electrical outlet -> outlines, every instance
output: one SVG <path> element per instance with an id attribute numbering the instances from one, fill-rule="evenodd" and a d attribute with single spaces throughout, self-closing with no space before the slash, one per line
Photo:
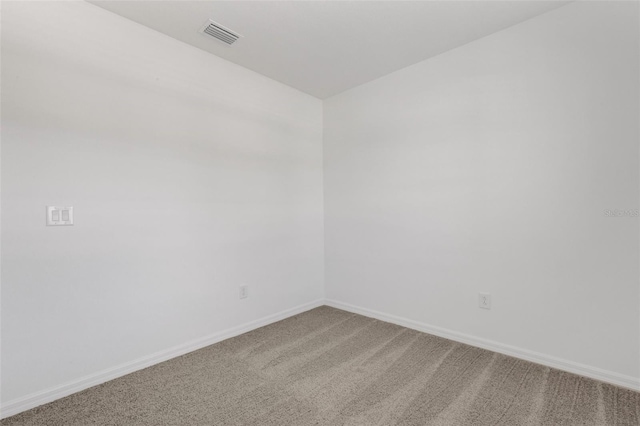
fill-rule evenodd
<path id="1" fill-rule="evenodd" d="M 247 298 L 248 296 L 248 286 L 244 285 L 239 287 L 239 298 L 242 299 Z"/>
<path id="2" fill-rule="evenodd" d="M 479 300 L 478 298 L 479 307 L 485 309 L 491 309 L 491 295 L 487 293 L 479 293 Z"/>

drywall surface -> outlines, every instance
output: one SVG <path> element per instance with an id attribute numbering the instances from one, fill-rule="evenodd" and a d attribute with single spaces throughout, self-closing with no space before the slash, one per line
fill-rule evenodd
<path id="1" fill-rule="evenodd" d="M 3 2 L 2 11 L 2 402 L 6 403 L 148 355 L 322 298 L 323 294 L 322 104 L 319 100 L 84 2 Z M 46 205 L 74 206 L 75 224 L 71 227 L 45 227 Z M 239 300 L 239 285 L 249 285 L 249 298 Z"/>
<path id="2" fill-rule="evenodd" d="M 326 100 L 324 104 L 325 218 L 325 279 L 328 299 L 537 353 L 602 370 L 632 383 L 640 378 L 639 230 L 637 212 L 639 205 L 639 108 L 638 3 L 579 1 Z M 478 296 L 480 292 L 492 294 L 492 310 L 478 309 Z"/>

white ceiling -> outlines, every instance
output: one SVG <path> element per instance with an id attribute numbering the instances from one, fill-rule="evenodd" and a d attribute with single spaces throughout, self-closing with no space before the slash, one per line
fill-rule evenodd
<path id="1" fill-rule="evenodd" d="M 568 3 L 563 1 L 273 1 L 90 1 L 98 6 L 317 97 L 323 99 L 541 14 Z M 244 36 L 231 47 L 198 32 L 209 18 Z"/>

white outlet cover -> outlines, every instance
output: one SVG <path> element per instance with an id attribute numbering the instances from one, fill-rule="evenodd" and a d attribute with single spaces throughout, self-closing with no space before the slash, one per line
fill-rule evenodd
<path id="1" fill-rule="evenodd" d="M 59 206 L 47 206 L 46 225 L 49 226 L 72 226 L 74 222 L 73 219 L 73 207 L 69 206 L 65 207 Z"/>
<path id="2" fill-rule="evenodd" d="M 248 297 L 248 286 L 240 286 L 239 291 L 239 295 L 240 299 L 243 299 Z"/>
<path id="3" fill-rule="evenodd" d="M 479 293 L 478 301 L 478 305 L 480 308 L 487 309 L 491 309 L 491 295 L 487 293 Z"/>

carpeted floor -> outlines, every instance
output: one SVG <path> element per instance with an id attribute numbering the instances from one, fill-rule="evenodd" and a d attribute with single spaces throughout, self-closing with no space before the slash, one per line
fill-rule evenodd
<path id="1" fill-rule="evenodd" d="M 1 426 L 172 425 L 364 425 L 510 425 L 640 425 L 640 394 L 598 382 L 329 307 L 321 307 L 305 313 L 112 381 L 4 420 Z"/>

